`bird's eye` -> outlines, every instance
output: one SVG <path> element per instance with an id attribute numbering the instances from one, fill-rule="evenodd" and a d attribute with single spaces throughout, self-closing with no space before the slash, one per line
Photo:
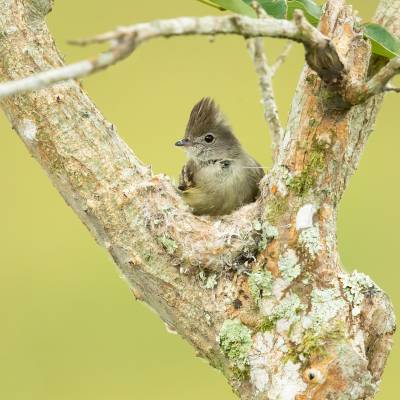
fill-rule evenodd
<path id="1" fill-rule="evenodd" d="M 213 142 L 214 138 L 214 136 L 210 134 L 207 134 L 204 139 L 205 141 L 205 142 L 209 143 Z"/>

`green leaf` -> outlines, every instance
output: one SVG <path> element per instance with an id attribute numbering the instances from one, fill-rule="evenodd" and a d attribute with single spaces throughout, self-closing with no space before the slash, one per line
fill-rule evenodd
<path id="1" fill-rule="evenodd" d="M 256 17 L 256 14 L 252 7 L 242 0 L 213 0 L 211 1 L 207 0 L 205 1 L 213 3 L 216 5 L 226 10 L 232 11 L 238 14 L 244 15 L 252 17 Z"/>
<path id="2" fill-rule="evenodd" d="M 373 53 L 390 59 L 395 57 L 400 56 L 400 41 L 397 39 L 388 31 L 382 26 L 377 24 L 371 23 L 367 23 L 363 25 L 364 29 L 364 35 L 371 41 Z"/>
<path id="3" fill-rule="evenodd" d="M 312 0 L 288 0 L 288 19 L 293 19 L 293 13 L 295 9 L 300 9 L 303 11 L 306 19 L 314 26 L 318 25 L 322 12 L 321 6 L 316 3 Z"/>
<path id="4" fill-rule="evenodd" d="M 269 15 L 275 18 L 282 19 L 286 18 L 287 10 L 287 4 L 286 0 L 258 0 L 258 2 L 266 12 Z M 253 0 L 242 0 L 245 2 L 250 5 L 252 5 L 251 4 Z"/>
<path id="5" fill-rule="evenodd" d="M 207 5 L 211 6 L 220 10 L 225 10 L 211 1 L 209 0 L 196 0 L 198 1 L 206 5 Z"/>

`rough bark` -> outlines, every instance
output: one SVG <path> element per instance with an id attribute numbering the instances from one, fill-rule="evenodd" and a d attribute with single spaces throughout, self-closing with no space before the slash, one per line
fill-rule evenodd
<path id="1" fill-rule="evenodd" d="M 382 98 L 376 96 L 361 104 L 351 107 L 343 100 L 345 87 L 361 85 L 367 79 L 370 55 L 369 45 L 355 29 L 352 11 L 342 0 L 329 0 L 320 27 L 323 34 L 330 36 L 346 70 L 344 80 L 323 82 L 308 66 L 304 68 L 292 106 L 288 126 L 280 143 L 276 162 L 262 183 L 262 195 L 258 201 L 220 219 L 193 216 L 181 200 L 170 180 L 164 176 L 155 176 L 137 158 L 117 134 L 115 127 L 105 120 L 76 81 L 67 81 L 46 89 L 3 99 L 1 105 L 13 127 L 63 196 L 101 245 L 109 251 L 137 297 L 151 306 L 169 326 L 183 336 L 214 366 L 221 370 L 242 399 L 372 399 L 377 389 L 391 345 L 395 324 L 391 305 L 385 294 L 366 276 L 356 272 L 349 275 L 343 271 L 337 250 L 336 235 L 337 205 L 355 168 L 373 126 Z M 1 47 L 0 74 L 1 80 L 15 80 L 63 65 L 43 18 L 51 8 L 48 0 L 0 0 Z M 400 0 L 382 0 L 376 19 L 399 36 L 400 32 Z"/>

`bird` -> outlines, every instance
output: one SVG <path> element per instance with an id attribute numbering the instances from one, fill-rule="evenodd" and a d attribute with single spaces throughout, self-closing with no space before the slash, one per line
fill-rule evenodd
<path id="1" fill-rule="evenodd" d="M 229 214 L 244 205 L 255 201 L 259 194 L 259 183 L 264 175 L 264 171 L 260 164 L 245 151 L 233 132 L 226 118 L 213 99 L 206 97 L 195 104 L 191 112 L 186 128 L 184 138 L 176 142 L 175 145 L 181 147 L 186 151 L 188 159 L 181 171 L 178 188 L 184 201 L 190 206 L 193 214 L 198 215 L 220 216 Z"/>

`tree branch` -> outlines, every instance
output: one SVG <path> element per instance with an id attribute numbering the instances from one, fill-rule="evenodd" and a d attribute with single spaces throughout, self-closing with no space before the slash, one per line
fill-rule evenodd
<path id="1" fill-rule="evenodd" d="M 271 73 L 273 77 L 277 72 L 281 66 L 286 60 L 290 53 L 293 47 L 293 43 L 289 41 L 285 46 L 282 52 L 271 66 Z"/>
<path id="2" fill-rule="evenodd" d="M 307 51 L 307 58 L 314 69 L 328 82 L 337 81 L 343 70 L 343 66 L 336 52 L 329 39 L 323 35 L 305 20 L 301 12 L 297 12 L 295 22 L 271 18 L 257 19 L 235 15 L 216 17 L 186 17 L 139 24 L 121 28 L 115 31 L 105 33 L 89 39 L 74 41 L 75 44 L 84 45 L 95 43 L 112 42 L 111 49 L 92 60 L 88 60 L 47 71 L 18 80 L 4 83 L 0 85 L 0 99 L 7 96 L 47 87 L 64 80 L 81 78 L 108 67 L 125 58 L 133 52 L 143 42 L 159 37 L 167 37 L 187 35 L 207 35 L 236 34 L 247 38 L 254 37 L 268 37 L 285 38 L 303 43 Z"/>
<path id="3" fill-rule="evenodd" d="M 392 59 L 373 76 L 372 78 L 359 88 L 354 89 L 354 93 L 350 97 L 353 104 L 359 104 L 366 101 L 373 96 L 389 91 L 398 91 L 388 87 L 390 80 L 400 73 L 400 56 Z"/>
<path id="4" fill-rule="evenodd" d="M 247 39 L 246 44 L 255 67 L 256 72 L 259 78 L 259 84 L 262 96 L 262 101 L 264 108 L 264 116 L 272 135 L 272 149 L 273 159 L 275 159 L 280 141 L 283 135 L 283 129 L 279 119 L 278 110 L 273 90 L 272 78 L 273 76 L 272 68 L 268 64 L 267 57 L 264 48 L 264 43 L 263 38 L 253 38 L 251 39 Z M 258 2 L 254 1 L 252 5 L 259 19 L 269 18 L 267 14 Z M 282 55 L 282 63 L 284 59 L 284 55 Z"/>
<path id="5" fill-rule="evenodd" d="M 389 85 L 385 87 L 383 91 L 386 92 L 391 92 L 400 93 L 400 88 L 392 86 L 389 86 Z"/>
<path id="6" fill-rule="evenodd" d="M 272 144 L 273 158 L 275 158 L 280 141 L 283 135 L 283 129 L 280 122 L 277 107 L 273 90 L 272 79 L 273 74 L 271 68 L 268 64 L 266 55 L 264 49 L 264 43 L 262 38 L 255 38 L 253 39 L 247 39 L 247 46 L 253 61 L 259 79 L 259 83 L 262 95 L 262 101 L 264 108 L 264 115 L 265 119 L 268 124 L 272 134 Z"/>

